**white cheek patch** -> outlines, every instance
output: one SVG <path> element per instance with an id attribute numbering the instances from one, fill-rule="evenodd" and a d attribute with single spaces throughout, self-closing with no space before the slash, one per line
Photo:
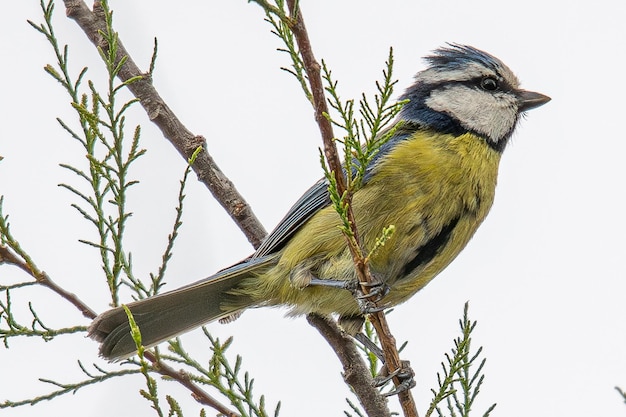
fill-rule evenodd
<path id="1" fill-rule="evenodd" d="M 515 97 L 504 92 L 494 94 L 461 85 L 456 85 L 451 87 L 439 89 L 432 92 L 425 104 L 433 110 L 447 114 L 459 121 L 464 128 L 486 136 L 490 140 L 495 143 L 505 138 L 513 129 L 518 117 L 517 101 Z"/>

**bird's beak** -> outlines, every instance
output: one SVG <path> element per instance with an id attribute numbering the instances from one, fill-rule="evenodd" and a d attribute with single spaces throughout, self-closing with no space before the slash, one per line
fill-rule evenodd
<path id="1" fill-rule="evenodd" d="M 525 90 L 521 90 L 516 93 L 519 98 L 519 111 L 522 112 L 527 111 L 540 106 L 550 101 L 552 99 L 547 96 L 540 93 Z"/>

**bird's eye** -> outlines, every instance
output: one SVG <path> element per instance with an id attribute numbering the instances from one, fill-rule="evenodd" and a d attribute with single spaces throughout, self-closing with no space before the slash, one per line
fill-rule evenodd
<path id="1" fill-rule="evenodd" d="M 498 82 L 496 79 L 489 77 L 485 77 L 487 78 L 482 79 L 480 84 L 483 89 L 487 91 L 494 91 L 498 89 Z"/>

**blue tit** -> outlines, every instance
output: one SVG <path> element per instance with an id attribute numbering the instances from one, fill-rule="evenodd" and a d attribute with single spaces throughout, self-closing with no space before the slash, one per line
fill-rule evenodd
<path id="1" fill-rule="evenodd" d="M 416 75 L 415 81 L 400 98 L 408 100 L 397 117 L 397 129 L 368 166 L 363 184 L 353 195 L 352 207 L 364 248 L 372 248 L 384 228 L 394 224 L 395 231 L 385 245 L 377 249 L 370 258 L 371 273 L 388 289 L 381 302 L 388 307 L 403 303 L 421 289 L 446 267 L 466 245 L 489 211 L 493 203 L 500 157 L 513 133 L 521 114 L 548 102 L 550 98 L 542 94 L 521 89 L 513 72 L 497 58 L 473 47 L 451 44 L 425 58 L 428 67 Z M 202 280 L 178 289 L 128 304 L 140 329 L 144 346 L 153 346 L 208 322 L 236 316 L 249 307 L 286 306 L 290 315 L 308 314 L 337 315 L 347 331 L 356 332 L 365 314 L 349 288 L 357 279 L 352 258 L 338 226 L 339 217 L 330 203 L 326 181 L 321 180 L 307 190 L 253 255 L 243 261 Z M 100 314 L 89 327 L 89 335 L 101 343 L 100 354 L 112 360 L 127 357 L 135 353 L 135 343 L 131 337 L 127 317 L 123 309 L 119 307 Z"/>

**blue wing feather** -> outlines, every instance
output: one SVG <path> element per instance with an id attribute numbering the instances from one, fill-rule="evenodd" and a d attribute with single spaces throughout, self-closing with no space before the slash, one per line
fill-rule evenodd
<path id="1" fill-rule="evenodd" d="M 320 210 L 330 204 L 330 200 L 328 192 L 328 184 L 325 179 L 321 179 L 305 192 L 301 198 L 296 202 L 272 232 L 265 239 L 252 256 L 252 258 L 258 258 L 275 252 L 281 249 L 293 234 L 309 219 Z"/>

